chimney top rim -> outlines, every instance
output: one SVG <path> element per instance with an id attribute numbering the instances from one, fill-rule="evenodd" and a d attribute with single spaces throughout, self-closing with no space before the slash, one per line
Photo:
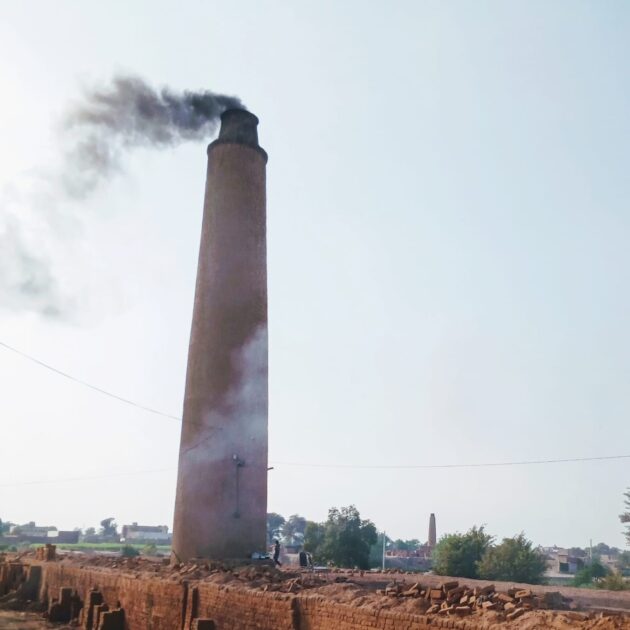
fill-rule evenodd
<path id="1" fill-rule="evenodd" d="M 236 117 L 245 118 L 249 118 L 255 125 L 259 125 L 259 120 L 257 116 L 251 112 L 246 109 L 242 108 L 230 108 L 225 110 L 224 110 L 220 117 L 222 122 L 228 118 Z"/>

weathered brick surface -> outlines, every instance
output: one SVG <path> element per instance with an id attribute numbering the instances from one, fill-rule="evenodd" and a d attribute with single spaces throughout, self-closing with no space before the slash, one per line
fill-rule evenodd
<path id="1" fill-rule="evenodd" d="M 79 598 L 83 601 L 82 629 L 87 630 L 427 630 L 437 628 L 468 630 L 527 627 L 568 629 L 575 627 L 603 630 L 624 628 L 630 630 L 630 618 L 601 618 L 569 610 L 559 612 L 541 610 L 527 611 L 524 607 L 542 597 L 546 601 L 548 593 L 515 588 L 509 589 L 503 600 L 489 586 L 478 584 L 473 591 L 478 601 L 470 602 L 470 588 L 448 583 L 442 585 L 444 596 L 435 604 L 431 596 L 433 584 L 423 589 L 420 584 L 398 584 L 374 591 L 366 590 L 351 584 L 335 584 L 292 590 L 286 585 L 296 586 L 295 580 L 280 582 L 258 579 L 248 582 L 245 570 L 239 575 L 220 571 L 201 579 L 181 579 L 181 572 L 161 576 L 145 572 L 50 561 L 26 565 L 15 562 L 0 562 L 0 590 L 9 589 L 16 594 L 28 584 L 31 591 L 37 578 L 41 576 L 40 597 L 50 604 L 54 598 L 58 607 L 66 608 Z M 479 601 L 492 607 L 505 607 L 500 614 L 479 605 Z"/>
<path id="2" fill-rule="evenodd" d="M 260 629 L 289 630 L 299 627 L 296 623 L 294 602 L 295 596 L 287 594 L 248 590 L 241 587 L 208 583 L 201 583 L 189 589 L 186 613 L 186 630 L 192 627 L 192 620 L 198 617 L 212 619 L 220 630 L 256 630 Z"/>
<path id="3" fill-rule="evenodd" d="M 40 595 L 41 599 L 46 600 L 58 594 L 61 587 L 69 587 L 76 591 L 84 602 L 89 601 L 91 589 L 97 586 L 110 610 L 118 607 L 118 603 L 124 610 L 129 630 L 173 630 L 181 627 L 185 600 L 185 584 L 143 575 L 140 576 L 95 568 L 85 568 L 62 563 L 45 563 L 43 567 L 43 577 Z"/>
<path id="4" fill-rule="evenodd" d="M 448 621 L 434 618 L 429 623 L 426 617 L 406 612 L 387 610 L 362 609 L 358 607 L 333 601 L 322 596 L 305 594 L 297 597 L 300 623 L 299 630 L 367 630 L 371 629 L 380 630 L 430 630 L 428 628 L 447 627 L 441 623 Z"/>

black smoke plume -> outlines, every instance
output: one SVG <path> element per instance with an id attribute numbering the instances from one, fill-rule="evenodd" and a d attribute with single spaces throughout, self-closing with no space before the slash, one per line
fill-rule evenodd
<path id="1" fill-rule="evenodd" d="M 167 88 L 156 90 L 140 78 L 132 76 L 116 76 L 109 85 L 85 92 L 82 102 L 78 103 L 67 115 L 64 126 L 71 143 L 64 180 L 68 192 L 75 196 L 83 196 L 90 193 L 102 182 L 121 169 L 121 160 L 125 151 L 137 147 L 149 147 L 162 148 L 176 145 L 184 141 L 204 139 L 214 134 L 220 121 L 220 115 L 227 109 L 245 109 L 239 98 L 206 91 L 177 93 Z"/>
<path id="2" fill-rule="evenodd" d="M 122 168 L 124 153 L 135 148 L 168 148 L 185 141 L 207 140 L 216 134 L 221 114 L 227 109 L 245 109 L 239 98 L 204 91 L 178 93 L 166 88 L 156 90 L 137 76 L 116 76 L 106 85 L 86 90 L 81 98 L 68 112 L 61 127 L 63 145 L 61 172 L 45 175 L 37 185 L 31 185 L 16 198 L 0 188 L 0 293 L 3 297 L 0 307 L 18 311 L 34 311 L 50 317 L 66 317 L 75 306 L 65 287 L 57 273 L 54 252 L 67 250 L 80 232 L 81 213 L 75 217 L 76 204 L 67 203 L 69 197 L 84 198 Z M 36 235 L 41 235 L 51 251 L 46 252 L 37 240 Z M 68 223 L 62 219 L 77 220 L 74 230 L 63 229 Z"/>

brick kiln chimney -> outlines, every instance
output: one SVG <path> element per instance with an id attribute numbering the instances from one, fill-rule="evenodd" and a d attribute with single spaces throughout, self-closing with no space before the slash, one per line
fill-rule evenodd
<path id="1" fill-rule="evenodd" d="M 435 547 L 437 543 L 436 525 L 436 521 L 435 514 L 431 512 L 429 522 L 428 545 L 431 547 Z"/>
<path id="2" fill-rule="evenodd" d="M 234 559 L 249 557 L 252 552 L 265 550 L 266 541 L 268 418 L 267 367 L 266 181 L 267 154 L 258 144 L 256 116 L 243 110 L 228 110 L 221 117 L 221 129 L 218 139 L 209 145 L 203 220 L 189 351 L 180 447 L 173 541 L 173 557 L 182 561 L 195 557 Z"/>

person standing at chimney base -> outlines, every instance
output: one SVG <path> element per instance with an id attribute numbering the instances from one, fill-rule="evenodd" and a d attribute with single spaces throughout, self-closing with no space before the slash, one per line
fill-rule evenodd
<path id="1" fill-rule="evenodd" d="M 277 566 L 282 566 L 282 564 L 279 559 L 280 553 L 280 545 L 279 540 L 275 539 L 274 542 L 274 548 L 273 557 L 274 565 Z"/>

